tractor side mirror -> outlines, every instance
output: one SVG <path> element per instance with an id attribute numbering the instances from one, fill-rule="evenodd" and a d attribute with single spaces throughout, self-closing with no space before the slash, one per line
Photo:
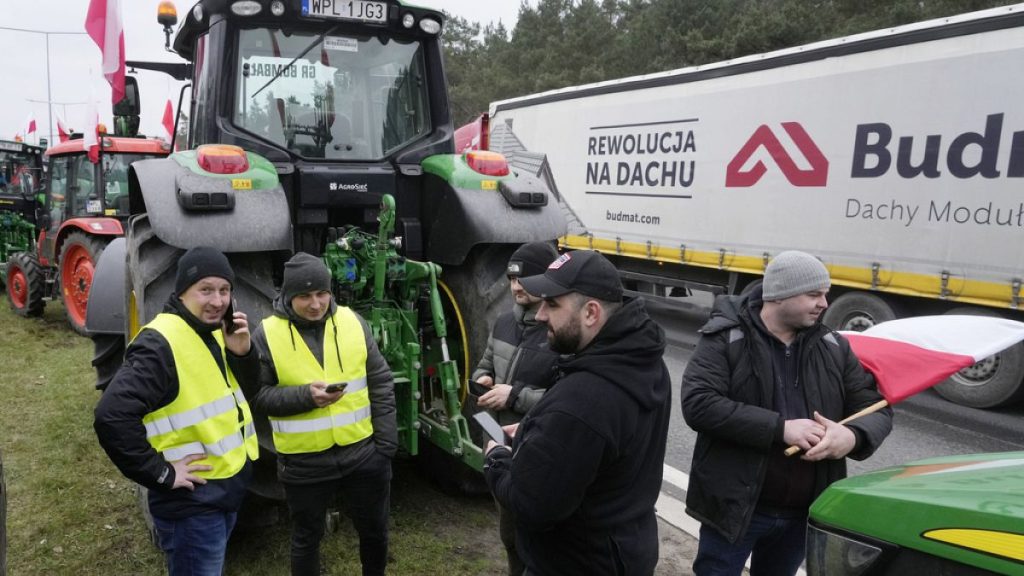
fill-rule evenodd
<path id="1" fill-rule="evenodd" d="M 140 100 L 137 79 L 131 76 L 125 76 L 125 96 L 113 106 L 113 116 L 138 116 L 140 113 Z"/>

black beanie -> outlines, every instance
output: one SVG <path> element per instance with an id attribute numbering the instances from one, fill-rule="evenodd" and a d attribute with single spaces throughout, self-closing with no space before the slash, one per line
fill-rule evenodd
<path id="1" fill-rule="evenodd" d="M 319 258 L 304 252 L 299 252 L 285 263 L 281 291 L 282 299 L 284 303 L 290 306 L 291 301 L 296 295 L 317 290 L 331 291 L 331 274 L 325 263 Z"/>
<path id="2" fill-rule="evenodd" d="M 507 269 L 507 275 L 514 277 L 523 277 L 543 274 L 549 265 L 559 256 L 551 242 L 531 242 L 523 245 L 514 252 L 510 259 Z"/>
<path id="3" fill-rule="evenodd" d="M 198 246 L 187 251 L 178 261 L 175 288 L 175 294 L 179 296 L 195 283 L 203 278 L 211 276 L 223 278 L 233 285 L 235 276 L 230 264 L 225 255 L 215 248 L 204 246 Z"/>

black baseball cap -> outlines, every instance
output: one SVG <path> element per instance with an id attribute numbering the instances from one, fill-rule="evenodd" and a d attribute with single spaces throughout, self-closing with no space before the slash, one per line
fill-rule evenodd
<path id="1" fill-rule="evenodd" d="M 520 283 L 529 294 L 542 298 L 553 298 L 572 292 L 610 302 L 618 302 L 622 300 L 623 288 L 618 272 L 609 260 L 596 251 L 578 250 L 563 254 L 550 264 L 544 274 L 521 278 Z"/>

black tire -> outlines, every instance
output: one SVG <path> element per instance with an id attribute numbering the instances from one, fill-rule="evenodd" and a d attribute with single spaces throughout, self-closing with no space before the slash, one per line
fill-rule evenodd
<path id="1" fill-rule="evenodd" d="M 94 345 L 94 354 L 91 362 L 96 372 L 97 378 L 95 386 L 97 390 L 105 390 L 122 364 L 126 347 L 123 335 L 117 334 L 93 334 L 92 338 Z"/>
<path id="2" fill-rule="evenodd" d="M 7 531 L 6 526 L 7 510 L 7 506 L 6 502 L 7 498 L 6 484 L 2 456 L 0 452 L 0 576 L 5 576 L 7 573 Z"/>
<path id="3" fill-rule="evenodd" d="M 137 503 L 144 520 L 149 538 L 150 542 L 159 549 L 159 538 L 152 515 L 150 511 L 148 500 L 148 490 L 140 485 L 136 485 L 136 495 Z"/>
<path id="4" fill-rule="evenodd" d="M 959 372 L 935 386 L 935 390 L 945 399 L 956 404 L 977 408 L 992 408 L 1008 405 L 1024 399 L 1024 343 L 1018 343 Z M 974 315 L 996 317 L 1003 317 L 998 312 L 976 307 L 959 307 L 946 311 L 946 315 Z"/>
<path id="5" fill-rule="evenodd" d="M 41 316 L 45 306 L 45 276 L 41 266 L 36 258 L 31 254 L 24 251 L 10 255 L 7 262 L 6 285 L 7 295 L 11 309 L 20 316 L 27 317 Z"/>
<path id="6" fill-rule="evenodd" d="M 444 267 L 440 280 L 450 289 L 459 309 L 465 330 L 469 353 L 469 364 L 463 377 L 467 378 L 482 357 L 489 335 L 498 315 L 512 306 L 512 299 L 506 274 L 508 261 L 517 246 L 503 245 L 482 245 L 474 248 L 461 266 Z M 449 322 L 449 338 L 457 337 L 454 331 L 458 329 L 456 322 Z"/>
<path id="7" fill-rule="evenodd" d="M 62 245 L 58 261 L 60 294 L 63 301 L 68 322 L 74 331 L 81 335 L 87 335 L 85 322 L 88 298 L 96 264 L 110 238 L 94 236 L 75 230 L 69 234 Z"/>
<path id="8" fill-rule="evenodd" d="M 885 299 L 877 295 L 859 291 L 850 291 L 842 294 L 832 302 L 824 314 L 822 322 L 829 327 L 835 330 L 854 331 L 863 331 L 879 323 L 895 319 L 897 315 L 892 305 Z"/>

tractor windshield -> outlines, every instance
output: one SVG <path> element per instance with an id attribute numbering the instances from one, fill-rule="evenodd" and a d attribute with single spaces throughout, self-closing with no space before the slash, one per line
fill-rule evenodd
<path id="1" fill-rule="evenodd" d="M 276 29 L 240 30 L 237 68 L 240 72 L 233 120 L 235 124 L 300 156 L 313 159 L 378 160 L 429 132 L 430 126 L 422 49 L 418 42 L 379 37 L 329 34 L 317 41 L 319 33 Z"/>

